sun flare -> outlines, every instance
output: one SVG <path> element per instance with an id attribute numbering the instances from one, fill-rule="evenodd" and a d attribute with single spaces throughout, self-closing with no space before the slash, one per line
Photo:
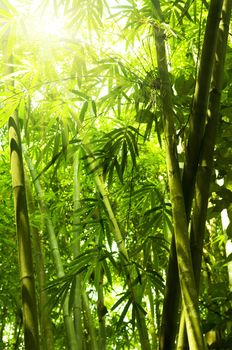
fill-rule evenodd
<path id="1" fill-rule="evenodd" d="M 29 29 L 30 33 L 37 39 L 58 39 L 65 35 L 65 17 L 62 13 L 62 8 L 59 8 L 59 10 L 56 14 L 54 10 L 51 6 L 47 6 L 42 10 L 38 7 L 34 9 L 32 18 L 28 21 Z"/>
<path id="2" fill-rule="evenodd" d="M 47 41 L 56 40 L 61 38 L 66 34 L 65 22 L 66 18 L 64 14 L 64 10 L 63 6 L 59 6 L 56 10 L 48 0 L 46 3 L 42 0 L 22 1 L 15 0 L 11 0 L 11 3 L 18 8 L 19 12 L 24 13 L 22 21 L 23 21 L 24 28 L 26 35 L 30 40 L 39 41 Z"/>
<path id="3" fill-rule="evenodd" d="M 34 22 L 34 26 L 33 30 L 34 34 L 39 36 L 56 37 L 60 37 L 64 34 L 65 30 L 64 25 L 64 20 L 62 17 L 58 17 L 53 13 L 49 11 L 47 11 L 38 17 L 36 22 Z"/>

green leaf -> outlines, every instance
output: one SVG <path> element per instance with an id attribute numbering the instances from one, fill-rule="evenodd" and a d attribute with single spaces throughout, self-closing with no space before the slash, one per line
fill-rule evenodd
<path id="1" fill-rule="evenodd" d="M 90 101 L 91 100 L 90 96 L 89 96 L 81 91 L 77 90 L 71 90 L 71 92 L 79 96 L 81 99 L 82 100 Z"/>
<path id="2" fill-rule="evenodd" d="M 191 76 L 187 78 L 183 75 L 180 75 L 175 81 L 175 88 L 178 94 L 187 94 L 193 91 L 195 83 L 195 79 Z"/>
<path id="3" fill-rule="evenodd" d="M 60 134 L 58 131 L 55 135 L 54 141 L 53 156 L 53 157 L 60 152 L 57 151 L 59 150 L 60 142 Z"/>
<path id="4" fill-rule="evenodd" d="M 115 303 L 111 309 L 111 311 L 115 310 L 122 302 L 126 300 L 131 293 L 132 292 L 128 291 L 124 293 L 123 293 L 122 297 L 118 299 L 116 303 Z"/>
<path id="5" fill-rule="evenodd" d="M 88 108 L 88 103 L 89 105 L 88 101 L 85 101 L 80 112 L 79 117 L 81 124 L 84 120 L 84 118 Z"/>
<path id="6" fill-rule="evenodd" d="M 122 184 L 123 182 L 123 175 L 121 171 L 121 168 L 117 160 L 117 157 L 115 157 L 115 159 L 114 164 L 119 178 L 121 182 Z"/>
<path id="7" fill-rule="evenodd" d="M 111 271 L 107 263 L 106 259 L 104 260 L 103 260 L 102 264 L 104 271 L 105 274 L 107 278 L 107 282 L 112 286 L 112 278 Z"/>
<path id="8" fill-rule="evenodd" d="M 129 148 L 130 152 L 130 155 L 132 159 L 133 166 L 136 166 L 136 150 L 134 148 L 133 142 L 131 140 L 128 134 L 125 135 L 127 143 L 127 144 Z"/>
<path id="9" fill-rule="evenodd" d="M 15 99 L 8 102 L 0 109 L 0 127 L 3 127 L 11 116 L 14 114 L 19 104 L 20 100 L 19 99 Z"/>
<path id="10" fill-rule="evenodd" d="M 150 124 L 155 118 L 155 114 L 150 111 L 151 110 L 142 109 L 137 112 L 135 116 L 135 120 L 140 123 L 148 123 Z"/>
<path id="11" fill-rule="evenodd" d="M 140 303 L 133 303 L 133 308 L 134 306 L 137 310 L 138 311 L 142 312 L 146 317 L 147 313 L 141 305 Z"/>
<path id="12" fill-rule="evenodd" d="M 120 326 L 121 326 L 126 315 L 130 306 L 132 303 L 132 298 L 129 298 L 129 299 L 126 304 L 120 316 L 117 327 L 120 328 Z"/>
<path id="13" fill-rule="evenodd" d="M 113 182 L 114 165 L 114 162 L 112 162 L 108 165 L 110 166 L 106 166 L 106 164 L 103 169 L 103 171 L 104 179 L 106 176 L 108 171 L 108 185 L 110 188 Z"/>
<path id="14" fill-rule="evenodd" d="M 122 178 L 126 167 L 127 161 L 127 145 L 126 140 L 123 141 L 122 154 L 121 166 L 121 170 Z"/>
<path id="15" fill-rule="evenodd" d="M 153 120 L 150 120 L 147 124 L 144 136 L 144 141 L 149 140 L 152 128 L 153 122 Z"/>
<path id="16" fill-rule="evenodd" d="M 96 104 L 94 100 L 92 100 L 91 103 L 92 103 L 92 107 L 94 114 L 95 117 L 97 117 L 97 109 Z"/>

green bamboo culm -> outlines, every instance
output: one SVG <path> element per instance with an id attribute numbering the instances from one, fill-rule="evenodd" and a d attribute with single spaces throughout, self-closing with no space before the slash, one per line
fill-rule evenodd
<path id="1" fill-rule="evenodd" d="M 57 275 L 58 278 L 63 277 L 65 274 L 61 258 L 58 244 L 57 239 L 49 211 L 44 200 L 43 192 L 37 174 L 33 165 L 28 155 L 25 146 L 24 148 L 24 156 L 26 160 L 27 164 L 29 170 L 35 187 L 41 212 L 44 217 L 47 229 L 49 242 L 51 251 L 52 254 Z M 77 344 L 76 335 L 73 321 L 70 313 L 69 304 L 69 299 L 68 294 L 63 303 L 63 315 L 67 338 L 68 348 L 70 350 L 78 350 Z"/>
<path id="2" fill-rule="evenodd" d="M 25 187 L 24 172 L 22 154 L 20 133 L 18 123 L 18 119 L 15 112 L 15 115 L 9 118 L 9 133 L 10 151 L 11 169 L 15 211 L 16 225 L 19 259 L 19 267 L 21 284 L 24 334 L 24 342 L 26 350 L 39 350 L 38 320 L 37 315 L 37 311 L 35 287 L 33 265 L 31 246 L 29 221 L 28 214 Z"/>
<path id="3" fill-rule="evenodd" d="M 73 254 L 74 258 L 78 257 L 80 253 L 81 233 L 81 224 L 80 215 L 78 211 L 80 208 L 80 188 L 81 184 L 80 183 L 80 150 L 77 150 L 73 157 L 73 202 L 74 206 L 73 221 Z M 82 320 L 82 293 L 81 278 L 83 277 L 79 273 L 75 278 L 75 288 L 74 307 L 73 305 L 74 311 L 74 320 L 76 336 L 79 350 L 82 350 L 83 335 Z"/>
<path id="4" fill-rule="evenodd" d="M 164 31 L 160 25 L 156 24 L 154 28 L 158 69 L 161 85 L 161 96 L 163 107 L 163 118 L 166 149 L 166 159 L 170 192 L 170 197 L 172 205 L 173 224 L 179 276 L 181 292 L 185 313 L 188 334 L 188 338 L 191 350 L 195 350 L 204 349 L 204 342 L 200 323 L 200 319 L 197 304 L 197 295 L 191 257 L 189 240 L 188 239 L 188 227 L 183 194 L 176 147 L 176 138 L 174 124 L 174 115 L 172 103 L 172 92 L 169 80 L 169 75 L 166 55 L 165 42 L 165 35 Z"/>
<path id="5" fill-rule="evenodd" d="M 141 288 L 138 284 L 133 286 L 133 280 L 136 273 L 133 265 L 131 264 L 130 259 L 125 243 L 119 224 L 112 207 L 109 196 L 102 174 L 102 169 L 95 171 L 95 167 L 99 164 L 95 161 L 89 163 L 90 170 L 94 173 L 94 179 L 97 189 L 101 195 L 107 214 L 112 225 L 113 231 L 114 239 L 117 245 L 121 260 L 124 267 L 124 274 L 125 274 L 128 287 L 131 293 L 132 299 L 136 309 L 135 316 L 137 322 L 137 326 L 140 339 L 141 349 L 144 350 L 150 350 L 150 342 L 144 314 L 140 309 L 141 308 L 136 308 L 137 304 L 140 304 L 141 300 L 140 294 Z M 91 142 L 86 135 L 82 135 L 81 130 L 82 130 L 81 123 L 78 119 L 78 117 L 73 110 L 70 110 L 71 114 L 76 122 L 79 133 L 82 138 L 82 147 L 87 155 L 94 160 L 94 156 L 91 147 Z M 130 269 L 127 267 L 130 266 Z"/>
<path id="6" fill-rule="evenodd" d="M 198 163 L 200 158 L 200 153 L 205 127 L 211 79 L 216 46 L 217 36 L 222 4 L 222 0 L 211 0 L 209 8 L 202 51 L 193 102 L 193 107 L 190 119 L 190 128 L 186 153 L 186 159 L 184 167 L 184 171 L 182 180 L 182 184 L 187 222 L 189 223 L 195 184 Z M 179 302 L 179 283 L 177 273 L 176 248 L 174 237 L 172 240 L 167 279 L 167 284 L 164 302 L 160 343 L 160 350 L 164 350 L 167 348 L 174 349 L 177 330 L 178 310 Z M 162 22 L 163 17 L 160 9 L 155 1 L 152 1 Z"/>
<path id="7" fill-rule="evenodd" d="M 217 37 L 217 43 L 211 85 L 211 90 L 209 100 L 208 117 L 202 144 L 202 150 L 200 156 L 200 160 L 197 173 L 195 194 L 190 233 L 190 244 L 195 277 L 196 283 L 197 291 L 199 294 L 201 264 L 206 220 L 209 194 L 210 188 L 210 182 L 213 164 L 214 149 L 216 140 L 217 129 L 220 110 L 220 104 L 223 81 L 223 75 L 226 52 L 231 11 L 232 4 L 231 0 L 225 0 L 223 4 L 221 20 Z M 184 319 L 182 315 L 180 326 L 180 329 L 177 349 L 180 350 L 188 348 L 186 333 L 184 330 Z"/>
<path id="8" fill-rule="evenodd" d="M 28 207 L 30 227 L 31 232 L 32 246 L 34 265 L 36 280 L 37 299 L 38 307 L 38 320 L 40 332 L 40 348 L 44 350 L 54 350 L 54 339 L 52 321 L 50 315 L 49 300 L 47 288 L 47 281 L 45 269 L 45 256 L 40 233 L 39 228 L 32 225 L 30 219 L 35 213 L 35 203 L 32 191 L 32 187 L 30 181 L 27 171 L 25 171 L 25 181 L 26 195 Z"/>

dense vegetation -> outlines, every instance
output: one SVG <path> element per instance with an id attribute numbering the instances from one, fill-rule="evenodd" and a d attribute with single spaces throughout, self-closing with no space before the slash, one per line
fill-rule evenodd
<path id="1" fill-rule="evenodd" d="M 231 0 L 140 0 L 60 0 L 20 1 L 2 0 L 0 6 L 1 68 L 0 153 L 1 188 L 0 199 L 1 218 L 0 223 L 0 349 L 56 350 L 153 349 L 166 350 L 231 349 L 232 338 L 231 307 L 232 275 L 232 148 L 231 144 L 232 126 L 232 44 L 230 30 Z"/>

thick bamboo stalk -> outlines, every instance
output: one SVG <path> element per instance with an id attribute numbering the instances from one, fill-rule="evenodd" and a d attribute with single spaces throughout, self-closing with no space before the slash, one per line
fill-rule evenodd
<path id="1" fill-rule="evenodd" d="M 25 349 L 32 349 L 36 350 L 39 349 L 39 339 L 38 324 L 37 307 L 35 287 L 34 276 L 33 262 L 31 246 L 30 230 L 27 205 L 25 188 L 24 169 L 22 154 L 20 128 L 16 111 L 9 119 L 8 124 L 11 170 L 15 212 L 16 226 L 16 232 L 18 244 L 19 265 L 22 299 L 23 316 L 24 336 L 24 343 Z M 13 56 L 8 53 L 7 47 L 10 33 L 7 30 L 3 37 L 2 44 L 3 56 L 5 75 L 13 73 Z M 6 5 L 4 3 L 0 3 L 0 8 L 5 10 Z M 10 86 L 12 87 L 14 83 L 6 84 L 6 91 Z"/>
<path id="2" fill-rule="evenodd" d="M 14 198 L 16 225 L 17 238 L 18 244 L 20 277 L 22 293 L 23 313 L 24 338 L 25 348 L 27 350 L 32 350 L 30 349 L 39 350 L 38 322 L 35 288 L 33 264 L 30 234 L 29 220 L 28 215 L 25 188 L 24 172 L 21 146 L 20 131 L 16 114 L 9 119 L 9 131 L 10 151 L 11 165 L 12 181 Z"/>
<path id="3" fill-rule="evenodd" d="M 201 151 L 203 135 L 204 135 L 207 113 L 211 81 L 216 47 L 218 30 L 221 14 L 223 0 L 211 0 L 208 14 L 200 63 L 198 76 L 195 89 L 192 112 L 190 118 L 190 127 L 188 141 L 186 151 L 186 156 L 183 173 L 182 184 L 185 201 L 187 219 L 189 219 L 192 205 L 192 201 L 194 193 L 194 188 L 197 170 Z"/>
<path id="4" fill-rule="evenodd" d="M 191 224 L 190 237 L 191 251 L 197 290 L 199 294 L 200 277 L 201 265 L 205 227 L 210 186 L 210 180 L 212 171 L 214 150 L 216 139 L 216 135 L 220 109 L 220 102 L 223 80 L 224 64 L 225 60 L 231 10 L 232 4 L 231 0 L 225 0 L 223 5 L 222 14 L 222 20 L 219 29 L 212 80 L 208 114 L 208 119 L 203 140 L 200 163 L 198 168 L 194 203 Z M 183 317 L 182 317 L 177 348 L 180 350 L 188 348 L 186 342 Z"/>
<path id="5" fill-rule="evenodd" d="M 201 329 L 200 320 L 197 304 L 197 295 L 192 264 L 191 258 L 190 247 L 188 237 L 188 227 L 180 174 L 176 148 L 176 137 L 174 125 L 174 115 L 172 105 L 172 93 L 169 81 L 169 77 L 164 39 L 165 35 L 163 29 L 156 25 L 154 28 L 156 45 L 156 50 L 158 66 L 158 70 L 161 83 L 161 96 L 163 104 L 164 128 L 166 147 L 166 158 L 171 201 L 172 205 L 173 218 L 174 234 L 176 246 L 177 258 L 181 293 L 184 307 L 188 333 L 188 338 L 192 350 L 204 349 L 204 343 Z"/>
<path id="6" fill-rule="evenodd" d="M 222 4 L 222 0 L 212 0 L 210 5 L 205 34 L 198 77 L 194 97 L 193 109 L 190 121 L 190 133 L 189 140 L 186 152 L 186 160 L 182 182 L 187 222 L 189 222 L 194 186 L 201 143 L 204 131 L 210 84 L 215 48 L 217 35 L 217 30 L 220 17 L 220 11 Z M 160 350 L 171 349 L 175 348 L 175 335 L 177 327 L 177 320 L 179 300 L 179 295 L 178 278 L 176 274 L 177 270 L 177 265 L 175 247 L 175 241 L 173 236 L 171 247 L 167 279 L 167 285 L 164 302 L 160 342 Z M 156 2 L 151 0 L 158 11 L 160 19 L 162 19 L 162 13 Z"/>

